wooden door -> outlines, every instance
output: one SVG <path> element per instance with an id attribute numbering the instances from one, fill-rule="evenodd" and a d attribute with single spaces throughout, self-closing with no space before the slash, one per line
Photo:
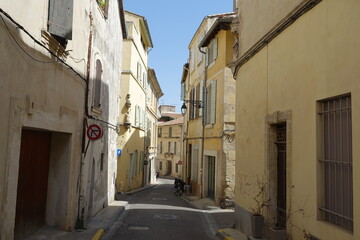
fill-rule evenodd
<path id="1" fill-rule="evenodd" d="M 276 141 L 277 149 L 277 226 L 286 229 L 286 193 L 287 189 L 286 184 L 286 125 L 282 124 L 277 126 L 277 143 Z"/>
<path id="2" fill-rule="evenodd" d="M 36 231 L 45 225 L 46 203 L 47 198 L 48 178 L 51 140 L 51 133 L 38 131 L 24 130 L 22 132 L 20 154 L 18 184 L 17 193 L 16 212 L 14 236 L 15 240 L 23 239 Z"/>
<path id="3" fill-rule="evenodd" d="M 208 156 L 208 198 L 214 199 L 215 195 L 215 157 L 213 156 Z"/>

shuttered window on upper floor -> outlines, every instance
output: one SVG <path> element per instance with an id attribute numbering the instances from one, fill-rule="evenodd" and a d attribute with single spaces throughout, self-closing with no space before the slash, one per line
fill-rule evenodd
<path id="1" fill-rule="evenodd" d="M 59 42 L 62 46 L 66 45 L 66 40 L 72 40 L 72 33 L 73 11 L 73 0 L 49 0 L 48 17 L 48 32 L 52 34 Z"/>
<path id="2" fill-rule="evenodd" d="M 102 11 L 105 18 L 108 18 L 108 14 L 109 0 L 97 0 L 97 2 L 99 6 Z"/>

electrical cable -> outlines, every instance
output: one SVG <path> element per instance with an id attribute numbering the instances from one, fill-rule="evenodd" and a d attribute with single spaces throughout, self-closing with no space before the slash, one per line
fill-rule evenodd
<path id="1" fill-rule="evenodd" d="M 7 30 L 12 37 L 16 43 L 26 54 L 26 55 L 32 59 L 37 62 L 44 63 L 55 63 L 59 61 L 73 72 L 74 72 L 76 76 L 80 77 L 87 85 L 88 81 L 79 73 L 63 60 L 56 55 L 49 49 L 44 45 L 36 39 L 22 26 L 14 20 L 12 19 L 10 15 L 5 12 L 1 7 L 0 9 L 0 13 L 1 13 L 14 24 L 15 24 L 17 28 L 21 30 L 27 35 L 37 44 L 47 50 L 51 55 L 55 57 L 58 61 L 48 62 L 42 61 L 37 59 L 33 57 L 25 50 L 21 47 L 19 43 L 18 43 L 8 27 L 5 21 L 1 15 L 0 16 L 5 25 L 7 29 Z M 109 126 L 111 126 L 108 128 L 115 130 L 116 132 L 119 128 L 115 125 L 100 119 L 98 119 L 91 115 L 87 114 L 86 113 L 86 117 L 93 120 L 104 123 Z M 77 63 L 83 61 L 84 61 L 86 64 L 85 59 L 77 59 L 73 57 L 69 54 L 71 59 L 73 59 L 75 62 L 78 61 Z"/>
<path id="2" fill-rule="evenodd" d="M 42 63 L 48 64 L 49 63 L 54 63 L 58 61 L 50 61 L 50 62 L 39 60 L 30 55 L 31 54 L 27 52 L 19 43 L 16 39 L 14 35 L 11 32 L 2 16 L 0 14 L 0 17 L 2 20 L 8 32 L 13 39 L 17 45 L 28 57 L 37 62 Z"/>
<path id="3" fill-rule="evenodd" d="M 68 64 L 63 60 L 60 58 L 44 45 L 40 42 L 34 37 L 22 26 L 13 19 L 12 19 L 10 15 L 9 15 L 1 8 L 0 7 L 0 12 L 21 30 L 27 35 L 37 44 L 45 49 L 53 56 L 59 61 L 67 67 L 73 72 L 74 72 L 76 76 L 80 77 L 83 81 L 87 83 L 86 79 L 79 73 L 75 70 Z"/>

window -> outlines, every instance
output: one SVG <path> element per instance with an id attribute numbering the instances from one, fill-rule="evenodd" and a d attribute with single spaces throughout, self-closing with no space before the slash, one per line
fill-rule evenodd
<path id="1" fill-rule="evenodd" d="M 178 166 L 180 165 L 176 164 L 175 167 L 175 172 L 178 173 L 179 171 Z"/>
<path id="2" fill-rule="evenodd" d="M 47 21 L 48 28 L 48 32 L 64 47 L 66 47 L 67 41 L 72 39 L 72 30 L 73 8 L 73 0 L 64 0 L 60 1 L 56 0 L 49 0 L 49 4 L 48 23 Z"/>
<path id="3" fill-rule="evenodd" d="M 158 137 L 161 137 L 162 135 L 162 128 L 158 128 Z"/>
<path id="4" fill-rule="evenodd" d="M 181 83 L 181 88 L 180 99 L 182 102 L 185 98 L 185 83 L 183 83 L 185 82 Z"/>
<path id="5" fill-rule="evenodd" d="M 197 54 L 197 64 L 201 63 L 201 62 L 203 58 L 203 53 L 201 53 L 198 49 Z M 197 40 L 197 46 L 199 46 L 201 42 L 204 37 L 204 32 L 202 32 L 199 36 Z"/>
<path id="6" fill-rule="evenodd" d="M 101 100 L 100 102 L 101 95 L 102 79 L 102 74 L 103 70 L 102 69 L 102 65 L 100 60 L 96 60 L 96 72 L 94 88 L 94 107 L 99 108 L 101 107 Z"/>
<path id="7" fill-rule="evenodd" d="M 97 0 L 97 2 L 104 15 L 105 18 L 109 17 L 108 16 L 108 12 L 109 0 Z"/>
<path id="8" fill-rule="evenodd" d="M 191 159 L 191 180 L 197 181 L 198 175 L 198 146 L 196 145 L 195 144 L 192 150 Z"/>
<path id="9" fill-rule="evenodd" d="M 200 83 L 196 86 L 195 91 L 195 101 L 201 100 L 200 99 Z M 198 118 L 200 115 L 200 111 L 201 109 L 197 107 L 195 107 L 195 118 Z"/>
<path id="10" fill-rule="evenodd" d="M 170 151 L 171 149 L 171 142 L 168 142 L 168 153 L 172 152 Z"/>
<path id="11" fill-rule="evenodd" d="M 163 145 L 161 141 L 160 144 L 160 153 L 164 152 L 163 151 L 162 146 L 163 148 L 162 144 Z"/>
<path id="12" fill-rule="evenodd" d="M 177 147 L 177 143 L 175 141 L 174 143 L 174 153 L 176 156 Z"/>
<path id="13" fill-rule="evenodd" d="M 213 39 L 209 45 L 209 46 L 206 51 L 206 66 L 210 65 L 211 63 L 217 59 L 218 49 L 217 51 L 218 45 L 218 41 L 216 37 L 215 39 Z"/>
<path id="14" fill-rule="evenodd" d="M 207 108 L 206 124 L 215 124 L 216 120 L 216 87 L 217 83 L 216 80 L 212 80 L 209 85 L 208 88 L 207 93 L 208 93 L 206 101 L 207 106 L 206 110 Z"/>
<path id="15" fill-rule="evenodd" d="M 323 197 L 324 201 L 320 208 L 323 213 L 324 220 L 325 220 L 351 231 L 353 231 L 353 192 L 352 153 L 352 132 L 351 109 L 351 95 L 346 95 L 320 101 L 320 110 L 319 114 L 321 119 L 322 139 L 322 157 L 320 161 L 322 169 L 323 185 Z"/>
<path id="16" fill-rule="evenodd" d="M 100 171 L 103 171 L 104 167 L 104 153 L 101 153 L 100 162 Z"/>
<path id="17" fill-rule="evenodd" d="M 169 127 L 169 137 L 172 137 L 172 127 Z"/>
<path id="18" fill-rule="evenodd" d="M 137 80 L 140 84 L 142 81 L 142 66 L 140 62 L 138 62 L 137 65 Z"/>
<path id="19" fill-rule="evenodd" d="M 133 36 L 133 32 L 134 22 L 130 21 L 126 21 L 126 27 L 127 35 L 128 39 L 131 39 Z"/>
<path id="20" fill-rule="evenodd" d="M 162 164 L 163 166 L 162 161 L 160 161 L 160 166 L 159 167 L 161 171 L 162 169 Z"/>

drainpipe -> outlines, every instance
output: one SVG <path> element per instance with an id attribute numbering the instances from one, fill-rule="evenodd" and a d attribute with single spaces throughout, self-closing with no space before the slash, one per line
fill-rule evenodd
<path id="1" fill-rule="evenodd" d="M 182 117 L 184 117 L 184 121 L 183 119 L 184 125 L 186 121 L 186 129 L 183 133 L 184 138 L 182 141 L 184 144 L 184 140 L 185 142 L 185 146 L 182 151 L 185 157 L 185 162 L 184 173 L 186 174 L 186 178 L 184 179 L 190 186 L 191 182 L 191 174 L 189 166 L 190 165 L 190 161 L 188 151 L 188 125 L 189 127 L 188 121 L 185 120 L 185 117 L 189 116 L 186 114 Z M 184 85 L 184 99 L 181 100 L 187 99 L 186 98 L 187 88 L 187 84 Z M 190 79 L 191 77 L 189 68 L 186 68 L 184 64 L 184 68 L 188 71 L 188 75 L 189 77 L 188 81 L 190 84 Z M 184 136 L 185 135 L 186 133 L 186 136 Z M 186 83 L 186 81 L 184 82 Z M 185 155 L 184 153 L 185 151 Z"/>
<path id="2" fill-rule="evenodd" d="M 203 184 L 204 182 L 203 176 L 204 176 L 203 172 L 204 168 L 204 137 L 205 133 L 206 117 L 206 106 L 207 92 L 206 88 L 207 74 L 206 55 L 206 52 L 203 51 L 199 45 L 199 51 L 203 54 L 204 54 L 205 59 L 204 64 L 204 72 L 203 87 L 202 92 L 203 90 L 202 105 L 202 127 L 201 146 L 201 169 L 200 174 L 201 172 L 200 179 L 200 197 L 203 198 L 203 194 L 204 188 Z"/>
<path id="3" fill-rule="evenodd" d="M 88 120 L 84 119 L 82 146 L 83 149 L 82 152 L 80 167 L 79 186 L 78 206 L 77 227 L 85 227 L 85 212 L 83 208 L 84 206 L 83 202 L 85 197 L 84 181 L 83 177 L 84 175 L 83 171 L 83 166 L 85 163 L 85 159 L 87 148 L 86 146 L 85 148 L 86 142 L 86 127 L 87 121 Z M 86 78 L 85 101 L 85 115 L 89 117 L 89 108 L 88 103 L 89 93 L 89 89 L 90 73 L 91 65 L 92 43 L 92 37 L 93 21 L 93 17 L 90 8 L 89 20 L 90 18 L 90 22 L 89 31 L 90 29 L 89 36 L 88 52 L 87 59 Z M 91 9 L 91 5 L 90 3 L 90 7 Z"/>

